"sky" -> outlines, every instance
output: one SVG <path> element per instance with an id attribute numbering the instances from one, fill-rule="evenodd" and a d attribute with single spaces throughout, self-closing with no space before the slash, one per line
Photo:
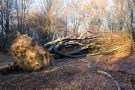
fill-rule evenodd
<path id="1" fill-rule="evenodd" d="M 73 3 L 71 2 L 74 1 L 78 3 L 79 2 L 86 3 L 90 1 L 95 1 L 99 6 L 99 4 L 103 4 L 107 3 L 107 4 L 110 8 L 113 4 L 112 0 L 61 0 L 63 1 L 63 5 L 64 3 L 65 5 L 69 2 Z M 41 3 L 42 0 L 34 0 L 33 7 L 39 7 Z"/>

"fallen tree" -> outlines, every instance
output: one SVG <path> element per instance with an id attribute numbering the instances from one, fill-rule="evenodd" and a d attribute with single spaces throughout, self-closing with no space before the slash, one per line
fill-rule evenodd
<path id="1" fill-rule="evenodd" d="M 49 65 L 50 65 L 54 57 L 55 58 L 66 58 L 64 57 L 72 58 L 76 58 L 88 56 L 100 54 L 112 54 L 120 52 L 125 52 L 129 53 L 131 51 L 132 45 L 132 41 L 129 35 L 124 34 L 108 33 L 100 33 L 100 35 L 98 34 L 94 34 L 93 36 L 82 38 L 65 38 L 63 39 L 59 38 L 56 40 L 46 43 L 43 47 L 39 45 L 39 46 L 33 44 L 32 38 L 29 37 L 25 35 L 19 35 L 12 45 L 11 48 L 12 54 L 15 59 L 14 60 L 14 65 L 15 65 L 23 69 L 35 71 L 40 70 L 40 69 Z"/>
<path id="2" fill-rule="evenodd" d="M 127 52 L 127 53 L 131 51 L 132 45 L 132 41 L 129 35 L 122 33 L 124 34 L 112 33 L 102 33 L 99 35 L 97 34 L 96 36 L 92 36 L 87 38 L 74 38 L 76 39 L 68 38 L 63 38 L 65 39 L 58 38 L 57 40 L 50 42 L 49 42 L 44 45 L 44 49 L 45 48 L 51 53 L 55 56 L 60 58 L 64 57 L 68 57 L 73 58 L 81 57 L 85 56 L 89 54 L 89 55 L 106 54 L 112 54 L 120 52 Z"/>

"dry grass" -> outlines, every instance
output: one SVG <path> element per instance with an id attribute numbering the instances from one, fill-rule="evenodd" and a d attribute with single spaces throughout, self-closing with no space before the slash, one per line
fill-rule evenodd
<path id="1" fill-rule="evenodd" d="M 49 52 L 42 47 L 40 46 L 32 46 L 31 40 L 32 39 L 27 36 L 23 35 L 21 36 L 19 36 L 12 45 L 11 47 L 12 55 L 13 55 L 15 59 L 14 62 L 19 66 L 24 69 L 29 70 L 38 70 L 45 66 L 46 64 L 47 66 L 50 62 L 52 55 L 51 57 L 51 53 L 50 55 Z"/>
<path id="2" fill-rule="evenodd" d="M 110 54 L 114 53 L 125 52 L 129 53 L 131 51 L 132 47 L 132 40 L 130 36 L 126 34 L 122 33 L 111 33 L 107 32 L 109 33 L 103 33 L 99 34 L 102 36 L 100 37 L 96 40 L 96 45 L 99 46 L 99 51 L 97 51 L 103 54 Z"/>

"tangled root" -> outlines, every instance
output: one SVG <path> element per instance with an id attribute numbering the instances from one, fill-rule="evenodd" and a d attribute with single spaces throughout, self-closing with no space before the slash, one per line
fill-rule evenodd
<path id="1" fill-rule="evenodd" d="M 12 55 L 13 55 L 15 59 L 14 61 L 16 64 L 17 65 L 21 68 L 23 69 L 30 70 L 34 71 L 39 70 L 43 67 L 49 65 L 51 61 L 51 57 L 52 57 L 50 53 L 42 47 L 40 46 L 32 46 L 32 39 L 29 37 L 25 35 L 21 35 L 23 36 L 19 36 L 12 45 L 11 47 Z"/>
<path id="2" fill-rule="evenodd" d="M 17 63 L 19 59 L 20 60 L 24 59 L 25 55 L 26 57 L 25 53 L 27 49 L 27 48 L 31 47 L 31 41 L 32 39 L 27 36 L 23 35 L 24 36 L 18 36 L 17 38 L 12 45 L 11 48 L 12 53 L 15 58 L 16 61 L 17 59 Z"/>

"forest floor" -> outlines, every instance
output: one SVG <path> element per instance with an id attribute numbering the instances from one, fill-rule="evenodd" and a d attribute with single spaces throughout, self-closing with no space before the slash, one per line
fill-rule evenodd
<path id="1" fill-rule="evenodd" d="M 41 90 L 117 90 L 117 88 L 112 79 L 108 78 L 109 77 L 97 73 L 92 71 L 101 70 L 105 71 L 109 73 L 118 81 L 120 86 L 122 90 L 135 90 L 135 52 L 134 52 L 129 55 L 124 54 L 126 53 L 121 53 L 113 55 L 101 55 L 84 58 L 74 59 L 61 59 L 55 60 L 55 65 L 43 70 L 35 72 L 19 72 L 19 71 L 7 73 L 3 75 L 2 74 L 1 72 L 0 77 L 0 90 L 36 90 L 34 89 Z M 8 64 L 12 62 L 13 58 L 9 55 L 4 55 L 0 54 L 0 67 L 3 67 Z"/>

